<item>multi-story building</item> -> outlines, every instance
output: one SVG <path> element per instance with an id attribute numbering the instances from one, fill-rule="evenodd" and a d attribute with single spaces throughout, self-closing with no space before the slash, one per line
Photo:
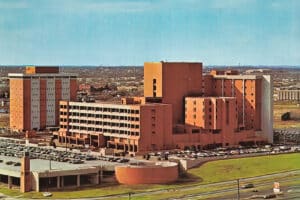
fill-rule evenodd
<path id="1" fill-rule="evenodd" d="M 10 128 L 16 130 L 34 130 L 42 129 L 53 126 L 58 126 L 59 116 L 59 100 L 76 100 L 77 85 L 76 74 L 59 73 L 59 67 L 26 67 L 25 73 L 12 73 L 8 74 L 10 82 Z"/>
<path id="2" fill-rule="evenodd" d="M 279 90 L 275 91 L 275 100 L 280 101 L 300 101 L 300 89 L 295 89 L 293 90 Z"/>
<path id="3" fill-rule="evenodd" d="M 158 149 L 168 143 L 165 141 L 171 138 L 171 105 L 167 104 L 116 104 L 96 103 L 76 102 L 60 101 L 60 131 L 56 135 L 60 142 L 81 145 L 90 145 L 98 147 L 109 147 L 130 152 L 145 151 L 149 149 Z"/>
<path id="4" fill-rule="evenodd" d="M 272 122 L 272 85 L 271 76 L 239 75 L 237 71 L 213 71 L 208 75 L 202 75 L 202 63 L 173 63 L 160 62 L 156 63 L 144 63 L 144 97 L 123 99 L 121 104 L 88 103 L 61 101 L 60 106 L 60 131 L 55 134 L 60 142 L 64 142 L 76 144 L 88 144 L 100 147 L 110 147 L 130 152 L 141 152 L 185 147 L 206 148 L 220 146 L 229 146 L 273 141 Z"/>

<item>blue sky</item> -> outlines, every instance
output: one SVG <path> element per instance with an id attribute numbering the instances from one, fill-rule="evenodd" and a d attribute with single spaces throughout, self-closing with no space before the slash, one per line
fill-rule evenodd
<path id="1" fill-rule="evenodd" d="M 0 0 L 0 65 L 7 65 L 129 65 L 142 65 L 146 61 L 198 61 L 208 65 L 300 65 L 300 1 L 296 0 L 159 0 L 140 1 L 136 0 L 31 0 L 24 1 L 7 0 Z"/>

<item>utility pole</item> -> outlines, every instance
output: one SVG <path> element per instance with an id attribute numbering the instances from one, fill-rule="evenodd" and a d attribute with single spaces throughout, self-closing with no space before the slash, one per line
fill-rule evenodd
<path id="1" fill-rule="evenodd" d="M 50 182 L 49 178 L 49 174 L 48 170 L 44 171 L 46 172 L 47 180 L 47 189 L 46 187 L 47 191 L 48 193 L 49 187 L 49 182 Z"/>
<path id="2" fill-rule="evenodd" d="M 65 150 L 67 153 L 67 134 L 66 132 L 65 141 Z"/>
<path id="3" fill-rule="evenodd" d="M 240 200 L 240 188 L 239 185 L 240 187 L 239 180 L 240 179 L 237 179 L 237 199 Z"/>

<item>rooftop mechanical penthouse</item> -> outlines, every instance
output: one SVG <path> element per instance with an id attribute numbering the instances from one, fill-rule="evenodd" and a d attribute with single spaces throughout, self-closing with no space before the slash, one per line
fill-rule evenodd
<path id="1" fill-rule="evenodd" d="M 155 62 L 144 64 L 144 97 L 137 97 L 123 98 L 121 104 L 92 103 L 65 101 L 60 101 L 60 130 L 54 134 L 60 142 L 82 145 L 87 144 L 98 147 L 108 147 L 131 153 L 139 153 L 151 151 L 190 147 L 201 149 L 222 146 L 233 146 L 243 144 L 251 144 L 263 142 L 273 143 L 272 118 L 272 81 L 270 76 L 239 75 L 237 71 L 220 71 L 212 70 L 210 74 L 202 74 L 202 63 L 191 63 Z"/>

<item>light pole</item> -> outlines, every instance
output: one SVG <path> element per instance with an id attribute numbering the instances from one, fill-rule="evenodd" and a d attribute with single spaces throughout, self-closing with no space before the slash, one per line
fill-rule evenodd
<path id="1" fill-rule="evenodd" d="M 46 191 L 48 192 L 49 188 L 49 180 L 50 182 L 49 177 L 49 171 L 47 170 L 45 171 L 46 173 L 47 178 L 46 176 L 47 180 L 46 182 L 47 182 L 46 186 L 47 185 Z"/>
<path id="2" fill-rule="evenodd" d="M 65 150 L 67 153 L 67 134 L 66 132 L 65 139 Z"/>

